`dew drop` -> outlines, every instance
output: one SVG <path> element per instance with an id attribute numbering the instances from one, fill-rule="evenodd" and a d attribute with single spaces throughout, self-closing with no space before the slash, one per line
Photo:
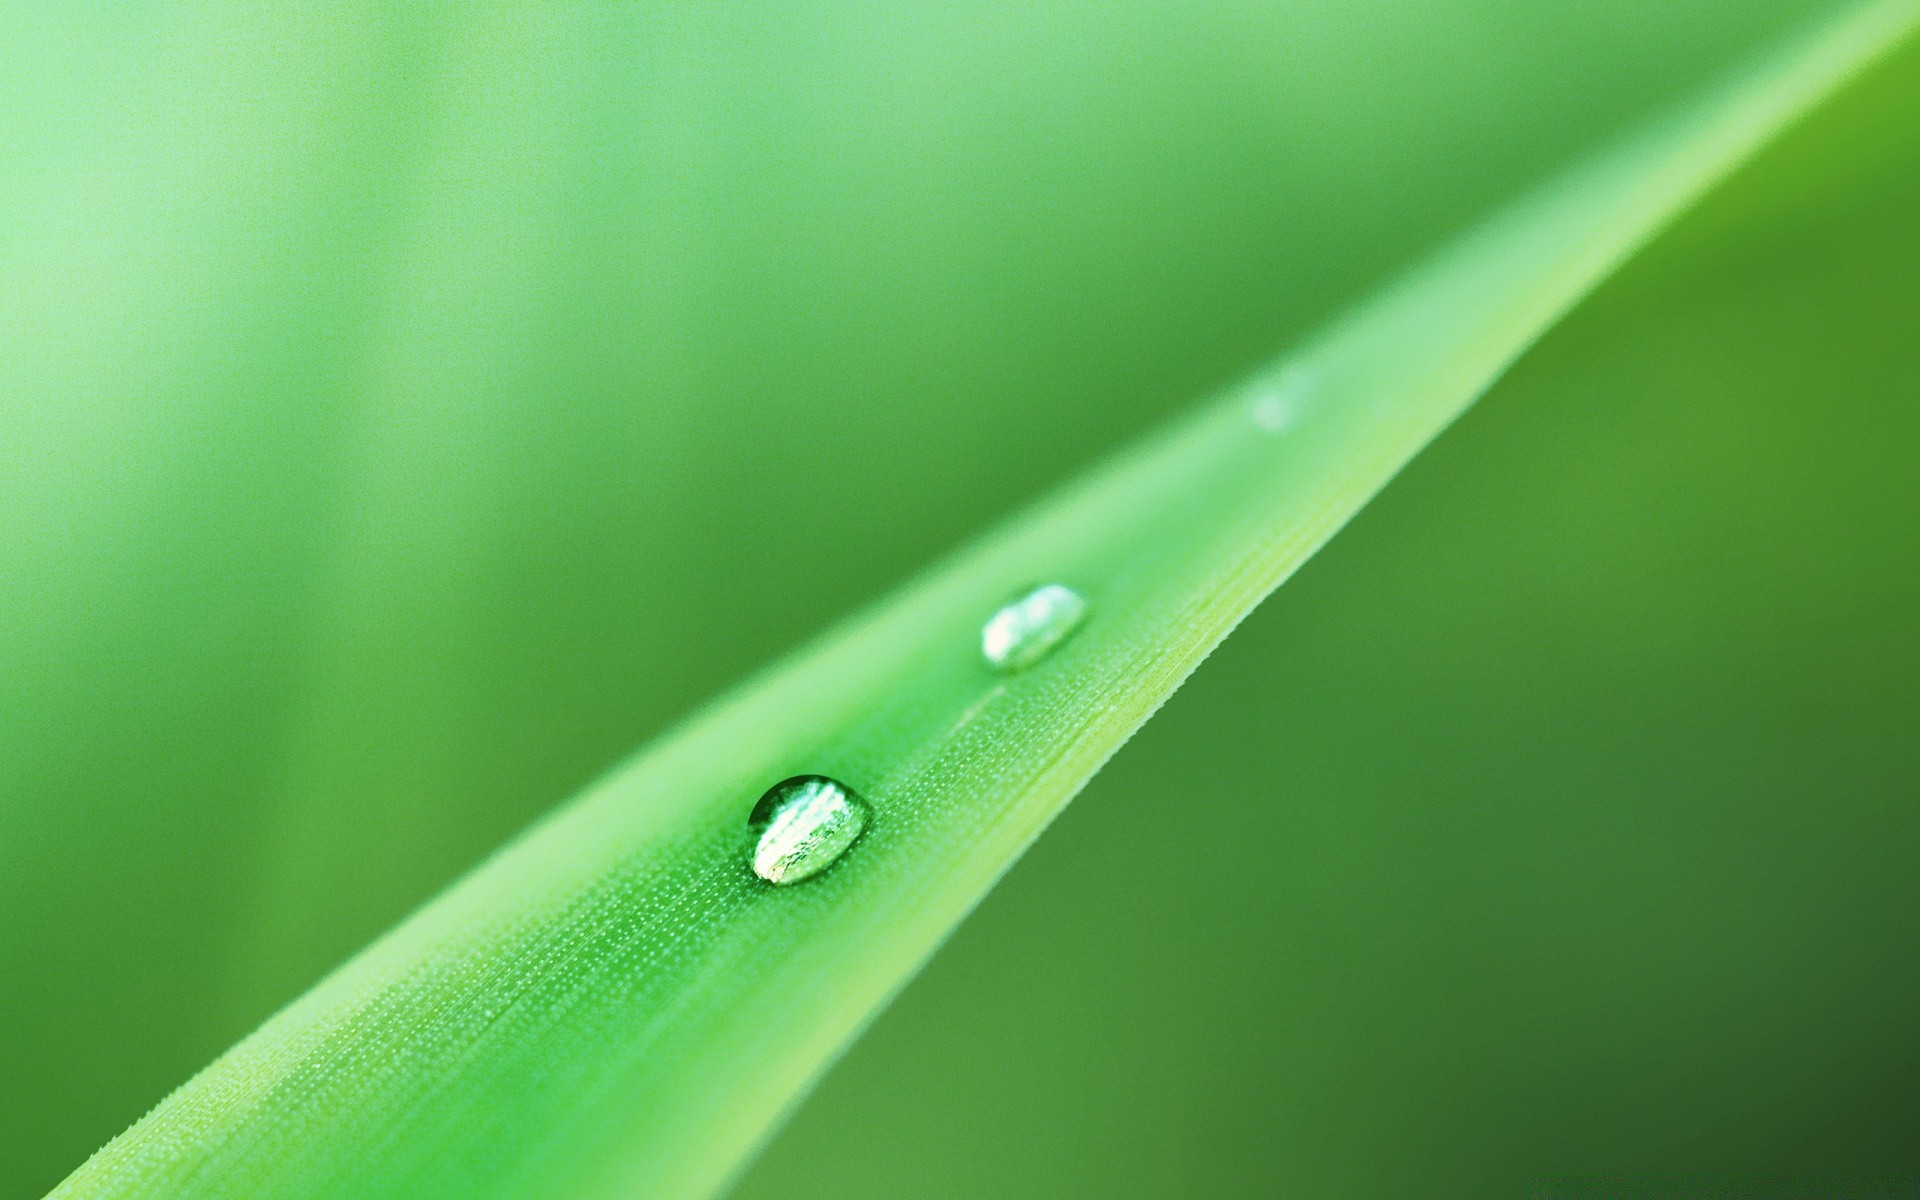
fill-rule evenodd
<path id="1" fill-rule="evenodd" d="M 1297 365 L 1287 369 L 1269 386 L 1258 393 L 1249 411 L 1253 424 L 1263 432 L 1271 434 L 1286 433 L 1301 420 L 1308 399 L 1319 383 L 1318 373 L 1311 368 Z"/>
<path id="2" fill-rule="evenodd" d="M 758 835 L 750 863 L 755 874 L 771 884 L 792 884 L 814 876 L 832 865 L 861 837 L 869 821 L 869 807 L 849 787 L 825 776 L 803 775 L 784 780 L 771 788 L 759 799 L 749 818 L 749 827 Z"/>
<path id="3" fill-rule="evenodd" d="M 997 611 L 983 626 L 981 638 L 982 653 L 990 664 L 1002 670 L 1017 670 L 1038 661 L 1072 633 L 1082 621 L 1088 608 L 1087 600 L 1071 589 L 1060 584 L 1048 584 L 1037 588 Z"/>

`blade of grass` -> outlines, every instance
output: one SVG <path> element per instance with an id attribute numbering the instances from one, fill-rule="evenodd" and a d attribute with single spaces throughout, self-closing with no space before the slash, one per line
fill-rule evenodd
<path id="1" fill-rule="evenodd" d="M 1676 211 L 1912 25 L 1920 4 L 1886 0 L 1803 39 L 1722 90 L 1523 199 L 1257 378 L 1053 498 L 702 715 L 529 833 L 215 1063 L 63 1183 L 56 1196 L 704 1195 L 719 1187 L 780 1114 L 925 958 L 1082 784 L 1258 600 L 1284 579 L 1552 322 Z M 832 871 L 799 887 L 772 890 L 748 873 L 746 814 L 769 783 L 805 772 L 846 780 L 874 804 L 873 829 Z M 978 658 L 979 624 L 1005 600 L 1045 580 L 1075 586 L 1094 606 L 1080 633 L 1028 672 L 999 677 Z M 1234 819 L 1189 796 L 1168 796 L 1168 819 Z M 770 597 L 807 579 L 768 580 Z"/>

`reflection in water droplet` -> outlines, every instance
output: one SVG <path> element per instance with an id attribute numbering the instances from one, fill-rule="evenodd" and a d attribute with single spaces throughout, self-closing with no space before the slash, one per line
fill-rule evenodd
<path id="1" fill-rule="evenodd" d="M 868 824 L 869 808 L 849 787 L 827 777 L 805 774 L 785 780 L 771 787 L 759 800 L 749 818 L 749 827 L 758 834 L 751 865 L 755 874 L 772 884 L 790 884 L 812 877 L 833 864 L 859 839 Z"/>
<path id="2" fill-rule="evenodd" d="M 1250 410 L 1250 416 L 1255 426 L 1266 433 L 1277 434 L 1286 432 L 1295 426 L 1302 416 L 1306 400 L 1318 383 L 1318 373 L 1310 367 L 1295 366 L 1288 369 L 1272 384 L 1258 393 Z"/>
<path id="3" fill-rule="evenodd" d="M 990 664 L 1003 670 L 1016 670 L 1037 661 L 1072 633 L 1083 619 L 1088 607 L 1086 600 L 1070 588 L 1055 583 L 1037 588 L 996 612 L 982 628 L 982 653 Z"/>

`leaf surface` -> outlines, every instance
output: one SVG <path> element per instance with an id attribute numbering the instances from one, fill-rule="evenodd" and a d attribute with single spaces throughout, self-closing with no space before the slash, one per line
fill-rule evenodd
<path id="1" fill-rule="evenodd" d="M 1917 6 L 1905 0 L 1865 6 L 1520 200 L 1241 386 L 1075 483 L 688 723 L 518 841 L 234 1049 L 83 1167 L 56 1196 L 705 1195 L 720 1186 L 781 1113 L 930 953 L 1077 790 L 1254 605 L 1294 570 L 1553 321 L 1694 197 L 1911 26 Z M 747 813 L 770 783 L 807 772 L 845 780 L 873 804 L 873 828 L 832 871 L 799 886 L 770 889 L 747 871 Z M 1092 605 L 1079 632 L 1026 671 L 998 674 L 979 657 L 979 627 L 1002 604 L 1048 581 L 1072 586 Z M 770 598 L 807 579 L 768 580 Z M 1197 801 L 1169 796 L 1169 820 Z"/>

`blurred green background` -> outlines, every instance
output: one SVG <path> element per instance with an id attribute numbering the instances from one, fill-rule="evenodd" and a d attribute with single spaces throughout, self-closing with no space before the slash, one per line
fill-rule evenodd
<path id="1" fill-rule="evenodd" d="M 1108 448 L 1262 359 L 1506 196 L 1830 3 L 1313 3 L 885 5 L 41 9 L 9 13 L 0 55 L 0 1198 L 35 1197 L 187 1075 L 486 851 L 676 717 Z M 1578 313 L 1255 618 L 1108 770 L 808 1104 L 743 1186 L 743 1195 L 1468 1195 L 1552 1177 L 1843 1178 L 1865 1187 L 1920 1179 L 1920 872 L 1920 482 L 1920 56 L 1906 51 L 1777 148 Z"/>

